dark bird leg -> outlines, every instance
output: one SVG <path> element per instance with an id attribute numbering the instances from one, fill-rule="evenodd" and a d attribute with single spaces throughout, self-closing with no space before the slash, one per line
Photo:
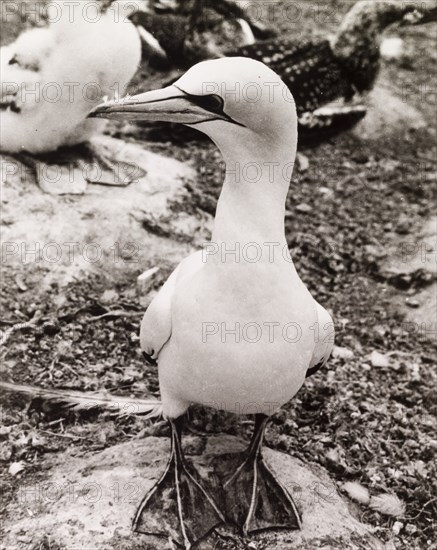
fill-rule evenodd
<path id="1" fill-rule="evenodd" d="M 171 536 L 173 540 L 187 550 L 191 548 L 217 526 L 225 521 L 223 516 L 209 493 L 200 481 L 194 468 L 187 463 L 182 450 L 181 435 L 184 420 L 182 416 L 175 420 L 170 420 L 171 432 L 171 451 L 170 458 L 165 471 L 161 478 L 144 498 L 137 510 L 133 523 L 133 529 L 140 533 L 159 536 Z"/>
<path id="2" fill-rule="evenodd" d="M 287 490 L 277 479 L 272 471 L 264 461 L 261 450 L 266 425 L 269 417 L 260 414 L 256 416 L 254 433 L 249 448 L 243 454 L 243 462 L 224 483 L 227 511 L 230 519 L 240 526 L 244 535 L 254 532 L 267 529 L 301 529 L 301 520 L 295 504 Z"/>

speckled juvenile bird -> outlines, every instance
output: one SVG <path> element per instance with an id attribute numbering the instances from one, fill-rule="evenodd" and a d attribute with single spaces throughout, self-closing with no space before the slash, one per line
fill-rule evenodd
<path id="1" fill-rule="evenodd" d="M 421 24 L 437 20 L 437 8 L 435 2 L 426 1 L 419 3 L 402 2 L 397 0 L 361 0 L 354 5 L 345 16 L 334 36 L 330 39 L 292 40 L 271 40 L 246 46 L 229 53 L 229 56 L 246 56 L 263 62 L 279 74 L 292 93 L 296 101 L 301 137 L 322 136 L 327 132 L 335 133 L 353 125 L 366 115 L 365 105 L 357 105 L 353 103 L 359 95 L 371 90 L 378 74 L 380 63 L 380 47 L 383 31 L 391 25 L 397 23 L 403 25 Z M 336 100 L 344 100 L 344 106 L 329 109 L 324 106 Z"/>
<path id="2" fill-rule="evenodd" d="M 179 1 L 155 3 L 148 12 L 144 10 L 135 14 L 132 18 L 133 23 L 141 26 L 156 39 L 167 57 L 169 64 L 181 68 L 188 68 L 199 61 L 223 56 L 227 50 L 254 43 L 256 38 L 260 39 L 271 37 L 275 34 L 261 23 L 252 19 L 249 14 L 234 0 L 179 0 Z"/>

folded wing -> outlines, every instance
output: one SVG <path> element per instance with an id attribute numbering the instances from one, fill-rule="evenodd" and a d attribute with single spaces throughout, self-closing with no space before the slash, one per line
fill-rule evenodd
<path id="1" fill-rule="evenodd" d="M 311 362 L 306 375 L 308 377 L 316 373 L 321 368 L 325 366 L 332 352 L 335 333 L 333 320 L 330 315 L 321 305 L 316 302 L 316 307 L 318 319 L 316 326 L 314 328 L 315 348 Z"/>

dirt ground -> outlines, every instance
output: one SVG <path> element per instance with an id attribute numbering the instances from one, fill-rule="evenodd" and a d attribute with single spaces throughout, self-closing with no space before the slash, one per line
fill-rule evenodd
<path id="1" fill-rule="evenodd" d="M 435 530 L 437 482 L 435 456 L 436 320 L 435 316 L 436 284 L 435 208 L 436 200 L 436 27 L 429 26 L 398 31 L 406 43 L 403 59 L 383 65 L 369 118 L 358 128 L 312 148 L 300 148 L 309 161 L 308 170 L 294 172 L 287 201 L 286 234 L 298 272 L 315 298 L 331 312 L 335 321 L 337 350 L 324 371 L 309 379 L 296 398 L 273 418 L 265 443 L 269 447 L 325 467 L 336 482 L 358 481 L 373 493 L 392 492 L 406 503 L 406 515 L 398 519 L 361 507 L 363 521 L 375 527 L 375 535 L 382 540 L 393 540 L 397 548 L 418 549 L 435 547 Z M 53 278 L 48 286 L 40 284 L 51 268 L 34 263 L 2 263 L 1 330 L 36 318 L 35 323 L 13 333 L 2 349 L 2 378 L 16 382 L 82 390 L 102 390 L 132 396 L 159 395 L 156 368 L 145 366 L 138 347 L 138 325 L 143 309 L 138 300 L 134 279 L 145 269 L 157 263 L 163 268 L 155 286 L 163 282 L 175 260 L 171 234 L 158 234 L 152 261 L 112 272 L 98 269 L 64 283 Z M 166 425 L 133 418 L 114 418 L 110 414 L 64 413 L 38 402 L 27 408 L 25 398 L 3 398 L 0 458 L 3 514 L 21 485 L 46 474 L 53 457 L 67 449 L 76 453 L 101 450 L 145 435 L 167 438 Z M 188 163 L 198 175 L 185 183 L 186 191 L 172 206 L 174 214 L 213 214 L 223 174 L 220 156 L 213 145 L 205 141 L 177 142 L 153 142 L 147 127 L 111 126 L 111 134 Z M 298 26 L 285 18 L 273 22 L 280 31 L 294 36 L 331 32 L 351 3 L 331 0 L 314 12 L 314 3 L 303 3 Z M 249 434 L 250 426 L 234 417 L 207 411 L 192 413 L 191 428 L 206 433 Z M 148 88 L 168 78 L 168 74 L 150 74 L 143 66 L 131 89 Z M 24 26 L 18 19 L 2 31 L 1 44 L 9 43 Z M 25 469 L 16 475 L 9 474 L 10 465 L 22 462 Z M 62 549 L 50 541 L 31 550 Z M 96 318 L 112 310 L 124 310 L 128 314 Z M 2 230 L 14 223 L 13 219 L 2 219 Z M 74 208 L 76 199 L 58 199 Z M 376 361 L 375 351 L 385 359 Z"/>

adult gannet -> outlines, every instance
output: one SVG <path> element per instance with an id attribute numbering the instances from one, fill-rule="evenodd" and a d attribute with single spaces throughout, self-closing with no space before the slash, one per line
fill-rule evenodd
<path id="1" fill-rule="evenodd" d="M 172 536 L 187 549 L 226 518 L 237 523 L 245 534 L 270 527 L 300 528 L 301 518 L 291 496 L 265 462 L 260 450 L 268 417 L 296 394 L 307 376 L 325 364 L 332 348 L 332 318 L 314 299 L 301 280 L 287 251 L 284 227 L 285 202 L 297 146 L 297 118 L 295 104 L 286 87 L 277 74 L 260 62 L 245 58 L 223 58 L 199 63 L 168 87 L 104 104 L 94 109 L 90 116 L 119 119 L 172 121 L 195 127 L 209 136 L 221 150 L 226 164 L 226 176 L 218 204 L 211 241 L 206 247 L 183 260 L 171 275 L 147 310 L 141 324 L 140 341 L 146 358 L 158 364 L 163 413 L 172 427 L 172 448 L 169 463 L 160 480 L 141 503 L 134 520 L 135 531 L 156 534 L 162 524 Z M 253 440 L 237 466 L 224 481 L 225 503 L 213 495 L 187 464 L 182 452 L 181 433 L 184 415 L 192 402 L 240 414 L 257 413 Z"/>

